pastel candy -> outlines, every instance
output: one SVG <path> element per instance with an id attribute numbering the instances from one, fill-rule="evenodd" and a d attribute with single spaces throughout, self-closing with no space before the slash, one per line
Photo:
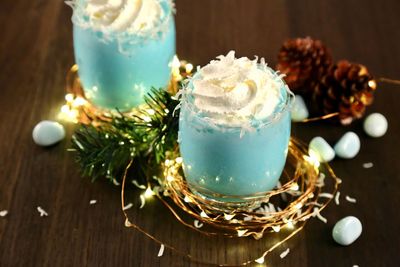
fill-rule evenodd
<path id="1" fill-rule="evenodd" d="M 62 140 L 65 136 L 65 132 L 64 128 L 60 123 L 52 121 L 45 120 L 40 122 L 34 127 L 32 134 L 33 139 L 36 144 L 42 146 L 49 146 L 54 144 Z"/>
<path id="2" fill-rule="evenodd" d="M 334 147 L 334 149 L 336 153 L 336 155 L 342 158 L 349 159 L 353 158 L 357 155 L 360 150 L 360 140 L 358 136 L 353 132 L 347 132 L 347 133 L 343 135 Z"/>
<path id="3" fill-rule="evenodd" d="M 359 219 L 353 216 L 347 216 L 336 223 L 332 231 L 332 236 L 335 241 L 339 244 L 345 246 L 347 246 L 351 244 L 361 235 L 362 231 L 362 225 Z"/>
<path id="4" fill-rule="evenodd" d="M 388 128 L 388 122 L 386 118 L 382 114 L 378 113 L 373 113 L 368 116 L 367 117 L 364 122 L 364 130 L 369 136 L 377 138 L 383 136 L 386 132 Z"/>
<path id="5" fill-rule="evenodd" d="M 309 147 L 309 152 L 310 156 L 311 154 L 315 155 L 320 162 L 328 162 L 332 160 L 335 156 L 335 151 L 322 137 L 318 136 L 313 138 L 310 142 Z"/>
<path id="6" fill-rule="evenodd" d="M 309 114 L 309 113 L 303 98 L 299 95 L 296 95 L 292 105 L 291 113 L 291 117 L 292 121 L 296 122 L 303 121 L 303 120 L 308 118 Z"/>

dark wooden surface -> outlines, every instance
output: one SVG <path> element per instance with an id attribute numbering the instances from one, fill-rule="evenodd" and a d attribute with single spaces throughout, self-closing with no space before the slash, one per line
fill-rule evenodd
<path id="1" fill-rule="evenodd" d="M 138 233 L 123 226 L 124 220 L 120 210 L 120 189 L 105 182 L 92 183 L 81 177 L 71 154 L 66 152 L 73 126 L 67 124 L 68 138 L 52 148 L 40 148 L 33 143 L 31 133 L 35 124 L 42 119 L 54 119 L 63 101 L 65 72 L 73 63 L 70 10 L 62 1 L 44 0 L 31 1 L 13 0 L 1 0 L 0 5 L 0 107 L 0 210 L 6 209 L 10 213 L 0 220 L 0 266 L 198 266 L 167 250 L 161 258 L 157 258 L 159 246 Z M 285 38 L 309 35 L 324 40 L 332 49 L 336 59 L 345 58 L 366 64 L 374 75 L 400 78 L 400 2 L 396 0 L 375 1 L 371 0 L 323 1 L 317 0 L 287 1 L 279 0 L 177 0 L 178 52 L 180 56 L 196 64 L 204 64 L 214 57 L 233 49 L 241 56 L 263 55 L 274 66 L 278 49 Z M 343 201 L 340 206 L 330 205 L 323 214 L 329 219 L 327 225 L 316 219 L 310 221 L 302 232 L 267 258 L 267 266 L 400 266 L 399 210 L 400 167 L 399 160 L 399 106 L 400 88 L 392 85 L 382 84 L 376 94 L 376 101 L 367 113 L 378 111 L 386 115 L 389 121 L 389 132 L 381 139 L 366 138 L 359 121 L 350 127 L 339 127 L 321 123 L 294 126 L 293 134 L 308 142 L 317 133 L 333 143 L 346 131 L 352 130 L 360 134 L 362 145 L 360 154 L 354 160 L 336 160 L 331 164 L 343 181 L 341 192 L 357 198 L 357 205 Z M 144 210 L 133 209 L 135 220 L 160 238 L 204 260 L 233 263 L 259 254 L 271 240 L 256 241 L 243 239 L 234 242 L 220 238 L 215 239 L 203 237 L 180 225 L 161 204 L 154 200 L 146 205 Z M 345 247 L 336 246 L 329 235 L 336 220 L 348 215 L 360 217 L 364 227 L 363 234 L 352 246 Z M 39 217 L 36 206 L 41 206 L 49 213 L 49 217 Z M 282 261 L 277 255 L 287 247 L 292 250 Z M 362 169 L 363 162 L 374 162 L 373 169 Z M 91 199 L 99 201 L 96 205 L 88 206 Z"/>

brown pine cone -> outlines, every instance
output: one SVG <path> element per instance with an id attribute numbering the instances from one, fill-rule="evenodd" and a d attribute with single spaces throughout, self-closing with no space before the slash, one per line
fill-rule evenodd
<path id="1" fill-rule="evenodd" d="M 317 108 L 319 114 L 324 115 L 339 112 L 339 119 L 342 124 L 349 124 L 354 120 L 362 117 L 367 106 L 373 102 L 373 92 L 376 88 L 376 83 L 366 67 L 360 64 L 350 62 L 346 60 L 342 60 L 330 67 L 325 75 L 316 86 L 313 95 L 313 102 Z"/>
<path id="2" fill-rule="evenodd" d="M 278 55 L 278 59 L 277 70 L 286 75 L 285 80 L 289 87 L 295 94 L 310 95 L 318 82 L 332 64 L 332 57 L 330 52 L 324 44 L 319 40 L 314 40 L 309 37 L 304 38 L 288 39 L 283 45 Z"/>

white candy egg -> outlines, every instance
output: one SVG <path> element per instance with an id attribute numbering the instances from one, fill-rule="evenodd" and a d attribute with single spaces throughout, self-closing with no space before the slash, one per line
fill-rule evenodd
<path id="1" fill-rule="evenodd" d="M 383 136 L 386 132 L 388 128 L 388 122 L 386 118 L 382 114 L 378 113 L 373 113 L 368 116 L 367 117 L 364 122 L 364 130 L 369 136 L 377 138 Z"/>
<path id="2" fill-rule="evenodd" d="M 49 146 L 54 144 L 62 140 L 65 136 L 65 132 L 64 128 L 60 123 L 52 121 L 45 120 L 40 122 L 34 127 L 32 134 L 33 139 L 36 144 L 42 146 Z"/>
<path id="3" fill-rule="evenodd" d="M 291 117 L 292 121 L 296 122 L 303 121 L 303 120 L 308 118 L 309 114 L 309 113 L 303 98 L 299 95 L 296 95 L 292 105 L 291 113 Z"/>
<path id="4" fill-rule="evenodd" d="M 328 162 L 332 160 L 335 156 L 335 152 L 334 150 L 322 137 L 318 136 L 319 137 L 315 137 L 310 141 L 309 148 L 309 154 L 311 155 L 315 155 L 320 162 Z"/>
<path id="5" fill-rule="evenodd" d="M 332 231 L 332 236 L 335 241 L 339 244 L 345 246 L 347 246 L 351 244 L 361 235 L 362 231 L 362 225 L 359 219 L 353 216 L 347 216 L 336 223 Z"/>
<path id="6" fill-rule="evenodd" d="M 334 149 L 336 153 L 336 155 L 342 158 L 349 159 L 353 158 L 357 155 L 360 150 L 360 140 L 358 136 L 358 135 L 353 132 L 347 132 L 347 133 L 343 135 L 334 147 Z"/>

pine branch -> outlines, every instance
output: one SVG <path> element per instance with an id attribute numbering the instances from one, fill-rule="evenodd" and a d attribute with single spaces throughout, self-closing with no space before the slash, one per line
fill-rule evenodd
<path id="1" fill-rule="evenodd" d="M 72 150 L 76 152 L 76 159 L 80 166 L 84 175 L 91 177 L 93 181 L 100 177 L 106 177 L 107 179 L 119 181 L 129 161 L 133 159 L 133 162 L 137 164 L 135 179 L 145 182 L 150 173 L 155 170 L 161 161 L 165 159 L 165 155 L 166 151 L 174 149 L 177 141 L 179 116 L 178 112 L 173 113 L 178 103 L 169 93 L 164 90 L 153 90 L 146 96 L 145 101 L 148 107 L 140 109 L 135 115 L 127 115 L 120 113 L 112 118 L 111 122 L 103 121 L 99 127 L 83 125 L 76 131 L 72 139 Z"/>

